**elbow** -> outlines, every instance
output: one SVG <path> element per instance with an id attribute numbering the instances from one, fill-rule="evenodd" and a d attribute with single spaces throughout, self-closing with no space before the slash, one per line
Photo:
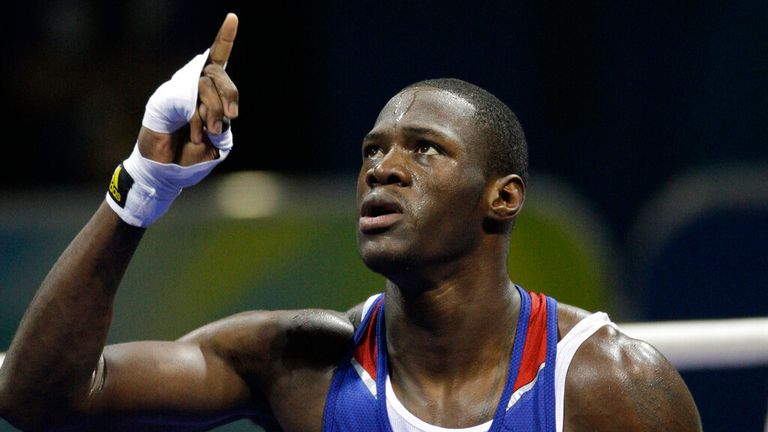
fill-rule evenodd
<path id="1" fill-rule="evenodd" d="M 21 398 L 20 392 L 13 390 L 12 377 L 8 363 L 4 365 L 5 353 L 0 353 L 0 419 L 5 421 L 21 430 L 36 430 L 35 425 L 31 425 L 29 421 L 24 420 L 25 416 L 23 410 L 25 405 Z M 38 425 L 37 429 L 41 429 Z"/>
<path id="2" fill-rule="evenodd" d="M 24 417 L 21 413 L 21 404 L 15 400 L 12 394 L 8 390 L 4 379 L 0 375 L 0 418 L 17 428 L 21 430 L 32 430 L 41 429 L 41 427 L 30 424 L 28 421 L 24 421 Z"/>
<path id="3" fill-rule="evenodd" d="M 25 408 L 23 404 L 16 401 L 5 399 L 3 395 L 0 399 L 0 418 L 19 430 L 26 431 L 50 431 L 55 430 L 64 423 L 61 421 L 56 421 L 54 417 L 49 413 L 36 412 Z"/>
<path id="4" fill-rule="evenodd" d="M 22 431 L 33 431 L 70 430 L 83 424 L 87 419 L 87 413 L 83 410 L 84 404 L 83 391 L 68 392 L 54 391 L 67 387 L 48 384 L 40 385 L 27 378 L 27 374 L 16 367 L 16 362 L 0 364 L 0 418 Z"/>
<path id="5" fill-rule="evenodd" d="M 29 421 L 25 421 L 25 417 L 21 412 L 22 405 L 8 389 L 7 381 L 4 377 L 2 373 L 0 373 L 0 418 L 13 426 L 22 430 L 36 430 L 43 429 L 38 425 L 32 425 Z"/>
<path id="6" fill-rule="evenodd" d="M 9 415 L 11 414 L 11 396 L 8 387 L 6 375 L 5 371 L 2 367 L 2 357 L 0 357 L 0 419 L 7 420 Z M 0 354 L 4 357 L 4 353 Z"/>
<path id="7" fill-rule="evenodd" d="M 37 408 L 33 397 L 26 398 L 13 390 L 6 373 L 0 367 L 0 418 L 19 430 L 28 431 L 47 431 L 54 430 L 57 426 L 62 424 L 62 418 L 61 413 L 56 410 L 52 410 Z"/>

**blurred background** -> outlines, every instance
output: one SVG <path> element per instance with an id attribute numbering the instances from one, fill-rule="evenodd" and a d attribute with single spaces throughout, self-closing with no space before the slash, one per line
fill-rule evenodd
<path id="1" fill-rule="evenodd" d="M 184 192 L 167 216 L 147 234 L 120 291 L 111 342 L 149 338 L 175 338 L 208 321 L 247 309 L 311 307 L 348 308 L 381 289 L 383 280 L 363 267 L 355 249 L 354 182 L 360 159 L 359 143 L 385 102 L 403 86 L 424 78 L 457 77 L 478 84 L 504 100 L 518 115 L 529 142 L 531 171 L 528 200 L 513 237 L 509 272 L 516 283 L 586 309 L 607 311 L 619 322 L 768 316 L 768 1 L 671 3 L 635 2 L 346 2 L 276 3 L 262 9 L 258 3 L 145 0 L 110 2 L 53 0 L 10 3 L 4 10 L 2 78 L 6 140 L 0 169 L 0 352 L 6 350 L 27 304 L 56 257 L 100 203 L 113 168 L 131 152 L 147 98 L 182 65 L 209 46 L 227 11 L 239 14 L 240 27 L 227 70 L 240 89 L 240 118 L 233 123 L 235 149 L 205 182 Z M 681 371 L 698 403 L 706 431 L 754 431 L 767 430 L 768 364 L 739 368 Z M 254 430 L 245 420 L 220 430 Z"/>

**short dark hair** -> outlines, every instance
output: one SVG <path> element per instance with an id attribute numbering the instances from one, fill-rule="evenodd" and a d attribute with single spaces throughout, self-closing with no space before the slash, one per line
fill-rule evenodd
<path id="1" fill-rule="evenodd" d="M 525 136 L 521 125 L 515 113 L 502 101 L 486 90 L 476 85 L 457 78 L 439 78 L 423 80 L 409 85 L 402 90 L 418 87 L 430 87 L 451 93 L 471 103 L 476 109 L 475 117 L 479 127 L 484 133 L 487 141 L 486 166 L 491 175 L 519 174 L 526 182 L 528 175 L 528 151 Z"/>

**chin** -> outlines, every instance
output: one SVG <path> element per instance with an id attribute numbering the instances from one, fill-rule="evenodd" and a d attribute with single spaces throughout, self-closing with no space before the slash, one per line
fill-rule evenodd
<path id="1" fill-rule="evenodd" d="M 358 251 L 361 258 L 366 266 L 373 271 L 387 277 L 402 272 L 408 268 L 409 264 L 413 262 L 407 254 L 383 247 L 382 245 L 371 242 L 366 242 L 358 247 Z"/>
<path id="2" fill-rule="evenodd" d="M 395 272 L 399 269 L 403 269 L 403 261 L 394 256 L 380 253 L 360 253 L 361 257 L 365 265 L 371 270 L 382 275 L 386 276 Z"/>

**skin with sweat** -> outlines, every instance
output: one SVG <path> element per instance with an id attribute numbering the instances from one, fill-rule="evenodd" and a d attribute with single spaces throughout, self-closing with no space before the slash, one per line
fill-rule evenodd
<path id="1" fill-rule="evenodd" d="M 114 299 L 117 288 L 146 230 L 126 224 L 103 202 L 49 271 L 24 316 L 0 370 L 0 416 L 23 430 L 49 430 L 75 424 L 86 430 L 202 430 L 240 418 L 250 418 L 268 430 L 321 431 L 326 396 L 336 367 L 348 350 L 361 314 L 361 304 L 345 312 L 315 309 L 244 312 L 209 323 L 173 341 L 138 341 L 104 346 L 114 312 Z M 506 377 L 521 300 L 506 267 L 511 227 L 525 200 L 525 182 L 516 174 L 490 173 L 486 168 L 486 139 L 477 124 L 475 105 L 447 91 L 423 86 L 405 89 L 387 102 L 362 143 L 362 163 L 357 182 L 359 255 L 368 267 L 386 277 L 385 319 L 393 391 L 409 411 L 426 422 L 446 428 L 462 428 L 484 423 L 493 417 Z M 565 386 L 564 431 L 701 431 L 701 426 L 693 399 L 677 371 L 654 347 L 604 326 L 581 346 L 570 365 Z M 230 56 L 238 24 L 237 15 L 228 14 L 211 48 L 211 58 L 199 80 L 200 105 L 189 126 L 171 135 L 142 128 L 137 139 L 142 155 L 154 160 L 187 165 L 219 157 L 203 131 L 220 132 L 224 118 L 237 119 L 240 93 L 223 68 Z M 561 303 L 558 308 L 559 338 L 590 313 Z"/>

